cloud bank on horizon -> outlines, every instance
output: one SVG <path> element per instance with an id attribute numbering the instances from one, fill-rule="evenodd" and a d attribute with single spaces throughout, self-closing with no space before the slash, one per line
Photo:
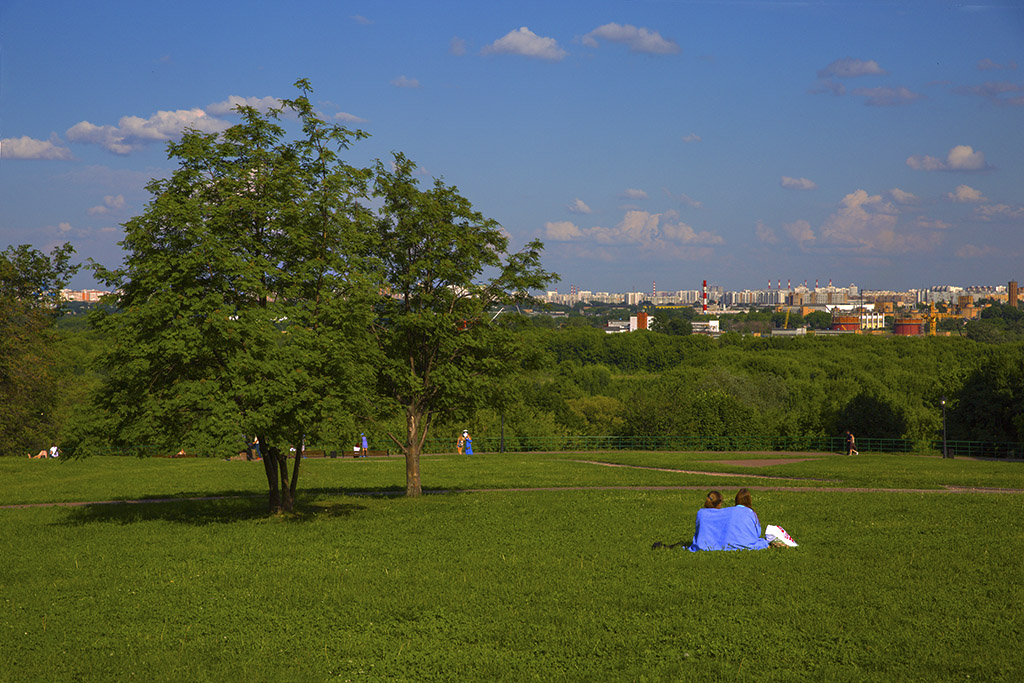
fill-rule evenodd
<path id="1" fill-rule="evenodd" d="M 656 275 L 664 283 L 678 276 L 680 289 L 701 275 L 751 287 L 769 277 L 806 274 L 867 283 L 892 278 L 892 285 L 1023 278 L 1015 269 L 1024 254 L 1024 143 L 1020 131 L 1024 93 L 1018 66 L 1024 52 L 1005 24 L 1014 8 L 966 12 L 950 7 L 917 10 L 911 21 L 883 7 L 860 8 L 879 17 L 878 35 L 842 34 L 843 52 L 830 55 L 802 45 L 787 19 L 816 20 L 796 7 L 728 9 L 697 5 L 650 7 L 640 22 L 625 2 L 618 17 L 601 16 L 601 10 L 524 12 L 522 21 L 507 7 L 505 27 L 482 11 L 465 13 L 445 27 L 417 21 L 415 7 L 377 8 L 337 18 L 339 57 L 313 47 L 268 43 L 274 69 L 169 58 L 154 46 L 146 62 L 179 85 L 165 89 L 159 79 L 126 93 L 89 82 L 52 93 L 66 104 L 41 110 L 20 97 L 7 97 L 5 136 L 0 142 L 3 242 L 51 245 L 70 239 L 82 253 L 108 264 L 120 258 L 117 225 L 145 206 L 144 179 L 169 172 L 163 148 L 189 128 L 217 135 L 237 121 L 236 107 L 274 109 L 312 62 L 360 56 L 359 68 L 312 75 L 320 112 L 330 120 L 367 129 L 378 158 L 398 148 L 457 183 L 479 210 L 498 219 L 519 244 L 537 235 L 547 241 L 546 263 L 566 280 L 612 289 Z M 29 32 L 6 49 L 22 65 L 37 56 L 42 66 L 5 85 L 17 95 L 58 63 L 48 62 Z M 727 25 L 737 16 L 775 31 L 772 40 L 757 32 L 712 35 L 709 27 Z M 971 26 L 973 45 L 945 48 L 938 66 L 930 47 Z M 112 47 L 128 66 L 146 49 L 126 42 Z M 226 56 L 242 46 L 229 36 L 212 49 Z M 819 28 L 837 40 L 840 23 L 822 20 Z M 20 8 L 26 27 L 40 9 Z M 895 34 L 907 45 L 897 53 L 888 48 Z M 853 6 L 823 9 L 839 18 Z"/>

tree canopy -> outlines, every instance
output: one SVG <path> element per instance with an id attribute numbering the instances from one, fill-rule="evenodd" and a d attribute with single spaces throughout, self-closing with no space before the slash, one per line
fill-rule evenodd
<path id="1" fill-rule="evenodd" d="M 364 134 L 322 121 L 309 102 L 310 83 L 298 81 L 299 96 L 266 113 L 240 106 L 241 123 L 218 135 L 191 131 L 169 146 L 169 157 L 179 165 L 169 178 L 150 182 L 151 200 L 145 211 L 125 224 L 125 263 L 115 271 L 96 266 L 98 277 L 117 290 L 114 313 L 96 316 L 112 342 L 103 359 L 109 374 L 98 399 L 110 418 L 106 427 L 116 448 L 141 452 L 239 452 L 258 439 L 266 471 L 271 510 L 292 509 L 302 458 L 296 457 L 290 475 L 284 455 L 290 446 L 300 453 L 305 439 L 331 442 L 345 416 L 365 411 L 366 396 L 347 388 L 367 383 L 369 345 L 363 344 L 375 279 L 366 274 L 357 256 L 365 251 L 370 215 L 361 203 L 368 189 L 369 172 L 345 164 L 339 153 Z M 303 136 L 289 142 L 279 121 L 285 110 L 299 118 Z"/>

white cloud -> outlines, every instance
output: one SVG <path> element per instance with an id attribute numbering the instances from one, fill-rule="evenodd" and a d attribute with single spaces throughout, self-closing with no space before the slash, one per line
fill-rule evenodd
<path id="1" fill-rule="evenodd" d="M 353 21 L 361 25 L 372 25 L 374 22 L 364 16 L 356 14 L 358 15 L 352 15 L 351 18 Z"/>
<path id="2" fill-rule="evenodd" d="M 620 196 L 625 199 L 638 200 L 643 200 L 648 198 L 647 194 L 644 190 L 630 188 L 625 190 Z"/>
<path id="3" fill-rule="evenodd" d="M 805 220 L 799 220 L 794 222 L 784 224 L 783 228 L 789 236 L 799 243 L 814 242 L 816 239 L 816 235 L 809 222 Z"/>
<path id="4" fill-rule="evenodd" d="M 608 23 L 599 27 L 582 37 L 583 44 L 593 48 L 599 46 L 598 39 L 624 44 L 633 52 L 653 54 L 674 54 L 680 52 L 680 48 L 678 44 L 671 40 L 663 38 L 659 33 L 648 29 L 627 24 Z"/>
<path id="5" fill-rule="evenodd" d="M 954 93 L 974 95 L 986 98 L 993 104 L 1000 105 L 1020 106 L 1024 105 L 1024 84 L 1001 81 L 988 81 L 979 86 L 966 86 L 955 88 Z"/>
<path id="6" fill-rule="evenodd" d="M 942 170 L 948 170 L 946 164 L 938 158 L 926 155 L 915 155 L 907 158 L 906 165 L 915 170 L 933 171 Z"/>
<path id="7" fill-rule="evenodd" d="M 526 27 L 524 26 L 509 33 L 482 49 L 481 54 L 512 54 L 551 61 L 558 61 L 564 58 L 567 54 L 563 49 L 559 47 L 556 40 L 552 38 L 538 36 Z"/>
<path id="8" fill-rule="evenodd" d="M 1014 206 L 1006 204 L 977 206 L 976 211 L 980 218 L 984 220 L 1006 219 L 1015 220 L 1020 220 L 1024 219 L 1024 206 Z"/>
<path id="9" fill-rule="evenodd" d="M 592 213 L 591 208 L 584 202 L 580 198 L 575 198 L 574 202 L 567 207 L 569 211 L 575 213 L 584 214 L 588 214 Z"/>
<path id="10" fill-rule="evenodd" d="M 782 176 L 780 182 L 780 186 L 787 189 L 800 190 L 804 191 L 817 189 L 817 185 L 812 181 L 806 178 L 795 178 L 786 176 Z"/>
<path id="11" fill-rule="evenodd" d="M 688 143 L 699 142 L 702 140 L 701 136 L 694 133 L 690 133 L 682 138 L 683 142 Z"/>
<path id="12" fill-rule="evenodd" d="M 231 95 L 226 100 L 208 105 L 205 112 L 212 115 L 221 116 L 234 113 L 239 106 L 249 107 L 261 112 L 265 113 L 270 110 L 281 107 L 281 99 L 269 96 L 265 97 L 244 97 L 235 95 Z"/>
<path id="13" fill-rule="evenodd" d="M 977 61 L 977 69 L 982 71 L 991 70 L 1016 70 L 1018 65 L 1012 60 L 1005 64 L 999 64 L 988 58 Z"/>
<path id="14" fill-rule="evenodd" d="M 983 153 L 979 151 L 975 152 L 970 146 L 960 145 L 951 149 L 947 158 L 947 164 L 951 170 L 964 170 L 971 171 L 982 170 L 987 167 Z"/>
<path id="15" fill-rule="evenodd" d="M 456 36 L 452 38 L 449 44 L 449 54 L 457 56 L 463 56 L 466 52 L 466 41 L 463 39 Z"/>
<path id="16" fill-rule="evenodd" d="M 364 123 L 368 120 L 346 112 L 338 112 L 332 116 L 333 119 L 341 121 L 345 123 Z"/>
<path id="17" fill-rule="evenodd" d="M 889 191 L 890 196 L 896 201 L 902 204 L 910 204 L 917 203 L 919 200 L 914 194 L 904 191 L 898 188 L 894 188 Z"/>
<path id="18" fill-rule="evenodd" d="M 575 224 L 569 221 L 559 221 L 555 222 L 549 222 L 545 223 L 545 238 L 549 240 L 558 241 L 569 241 L 573 239 L 581 237 L 583 233 Z"/>
<path id="19" fill-rule="evenodd" d="M 206 133 L 216 133 L 227 129 L 229 125 L 226 121 L 210 116 L 203 109 L 196 108 L 191 110 L 160 111 L 145 119 L 135 116 L 126 116 L 121 118 L 117 126 L 107 125 L 99 126 L 84 120 L 70 128 L 66 134 L 69 141 L 86 144 L 96 144 L 114 153 L 122 155 L 128 154 L 141 148 L 145 145 L 178 138 L 187 127 Z"/>
<path id="20" fill-rule="evenodd" d="M 900 86 L 896 88 L 885 87 L 867 88 L 858 88 L 850 92 L 855 95 L 866 97 L 864 104 L 867 106 L 895 106 L 910 103 L 922 98 L 923 95 L 913 92 L 904 86 Z"/>
<path id="21" fill-rule="evenodd" d="M 420 87 L 420 82 L 414 78 L 409 78 L 404 75 L 402 75 L 390 81 L 391 85 L 401 88 L 411 88 L 415 89 Z"/>
<path id="22" fill-rule="evenodd" d="M 31 138 L 26 135 L 19 138 L 8 138 L 0 140 L 0 158 L 28 160 L 71 160 L 73 157 L 70 150 L 62 145 L 57 137 L 53 136 L 48 140 L 44 141 Z"/>
<path id="23" fill-rule="evenodd" d="M 971 146 L 959 145 L 952 148 L 944 161 L 934 157 L 925 155 L 915 155 L 908 158 L 906 163 L 911 169 L 929 171 L 977 171 L 989 169 L 982 151 L 974 151 Z"/>
<path id="24" fill-rule="evenodd" d="M 760 242 L 767 244 L 774 244 L 778 242 L 778 238 L 773 229 L 762 222 L 758 221 L 755 227 L 755 235 Z"/>
<path id="25" fill-rule="evenodd" d="M 887 72 L 883 69 L 873 60 L 862 60 L 849 57 L 837 59 L 824 68 L 817 72 L 818 78 L 851 78 L 869 75 L 885 75 Z"/>
<path id="26" fill-rule="evenodd" d="M 956 251 L 956 255 L 958 258 L 967 259 L 987 257 L 992 255 L 998 251 L 992 247 L 987 246 L 983 247 L 968 244 L 961 247 Z"/>
<path id="27" fill-rule="evenodd" d="M 916 222 L 917 228 L 932 230 L 946 230 L 952 227 L 950 223 L 937 219 L 929 219 L 924 216 L 918 216 Z"/>
<path id="28" fill-rule="evenodd" d="M 931 250 L 942 241 L 942 234 L 934 230 L 918 231 L 904 229 L 900 227 L 895 207 L 878 195 L 869 195 L 863 188 L 844 196 L 838 209 L 824 222 L 819 232 L 819 244 L 859 252 L 875 252 L 892 253 Z"/>
<path id="29" fill-rule="evenodd" d="M 692 208 L 702 208 L 702 203 L 692 198 L 688 195 L 684 193 L 675 194 L 666 188 L 662 188 L 665 194 L 668 198 L 685 206 Z"/>
<path id="30" fill-rule="evenodd" d="M 946 194 L 946 198 L 951 201 L 959 203 L 978 203 L 987 201 L 980 191 L 963 184 L 958 186 L 954 191 Z"/>
<path id="31" fill-rule="evenodd" d="M 651 213 L 639 210 L 629 210 L 615 227 L 594 226 L 582 229 L 569 221 L 551 222 L 545 224 L 545 234 L 547 238 L 556 241 L 575 241 L 606 246 L 635 246 L 652 251 L 671 252 L 683 246 L 708 245 L 718 245 L 723 243 L 721 236 L 705 231 L 697 232 L 690 226 L 674 219 L 674 214 Z"/>
<path id="32" fill-rule="evenodd" d="M 99 206 L 92 207 L 87 210 L 90 215 L 103 215 L 113 211 L 118 211 L 124 208 L 126 204 L 124 196 L 120 195 L 109 195 L 104 197 L 104 204 Z"/>

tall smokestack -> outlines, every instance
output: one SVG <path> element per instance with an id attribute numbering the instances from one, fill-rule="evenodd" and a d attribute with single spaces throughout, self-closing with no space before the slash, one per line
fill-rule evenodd
<path id="1" fill-rule="evenodd" d="M 707 314 L 707 284 L 706 280 L 703 280 L 702 293 L 702 297 L 703 303 L 702 310 L 703 314 Z"/>

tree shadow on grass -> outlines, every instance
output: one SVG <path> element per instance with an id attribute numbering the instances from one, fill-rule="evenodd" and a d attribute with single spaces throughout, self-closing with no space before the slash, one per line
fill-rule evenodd
<path id="1" fill-rule="evenodd" d="M 231 493 L 205 496 L 201 499 L 177 499 L 165 498 L 149 500 L 102 502 L 68 508 L 67 516 L 55 524 L 61 526 L 80 526 L 98 523 L 129 524 L 142 522 L 161 521 L 200 526 L 259 520 L 287 523 L 304 523 L 327 519 L 346 518 L 367 509 L 365 505 L 349 499 L 338 500 L 345 492 L 337 490 L 318 489 L 300 493 L 294 512 L 277 515 L 268 514 L 266 494 L 245 494 Z M 382 490 L 379 494 L 390 494 L 392 491 Z"/>

